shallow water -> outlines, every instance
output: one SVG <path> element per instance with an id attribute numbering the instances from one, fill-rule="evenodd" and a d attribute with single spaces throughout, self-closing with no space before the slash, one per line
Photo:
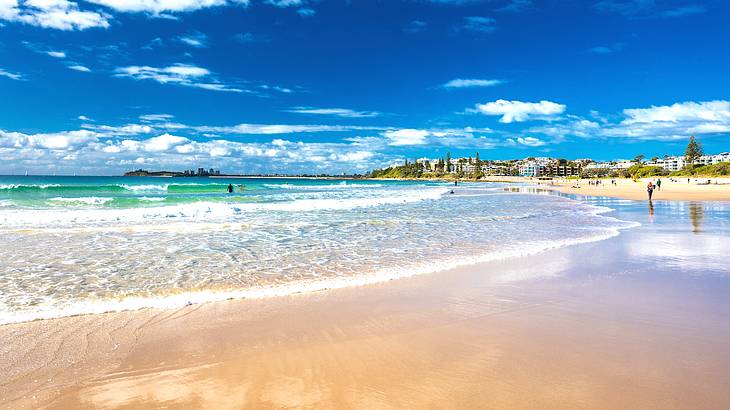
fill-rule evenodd
<path id="1" fill-rule="evenodd" d="M 49 177 L 0 177 L 0 323 L 146 307 L 177 307 L 184 304 L 243 297 L 267 296 L 361 284 L 441 270 L 455 266 L 539 252 L 548 249 L 617 236 L 619 230 L 639 225 L 604 214 L 611 209 L 578 201 L 512 185 L 489 183 L 460 184 L 450 195 L 451 186 L 445 183 L 275 179 L 224 180 L 191 178 Z M 233 194 L 225 193 L 229 181 L 237 188 Z"/>

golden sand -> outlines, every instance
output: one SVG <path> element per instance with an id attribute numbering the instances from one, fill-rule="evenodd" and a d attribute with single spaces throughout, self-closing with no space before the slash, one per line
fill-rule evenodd
<path id="1" fill-rule="evenodd" d="M 0 374 L 0 406 L 10 408 L 213 408 L 217 409 L 274 408 L 729 408 L 726 382 L 730 359 L 727 284 L 720 285 L 658 269 L 638 275 L 625 275 L 626 241 L 616 239 L 568 248 L 534 257 L 490 264 L 368 286 L 264 300 L 232 301 L 192 306 L 172 311 L 148 310 L 60 319 L 0 327 L 0 339 L 4 341 Z"/>
<path id="2" fill-rule="evenodd" d="M 730 201 L 730 179 L 714 178 L 689 178 L 678 178 L 673 181 L 668 178 L 661 177 L 661 189 L 654 190 L 652 200 Z M 602 196 L 636 200 L 648 200 L 647 185 L 650 181 L 655 183 L 657 178 L 645 178 L 635 181 L 628 179 L 615 179 L 615 185 L 611 183 L 611 179 L 602 179 L 600 185 L 590 185 L 587 180 L 579 180 L 557 181 L 552 184 L 544 182 L 540 184 L 565 193 L 590 196 Z"/>

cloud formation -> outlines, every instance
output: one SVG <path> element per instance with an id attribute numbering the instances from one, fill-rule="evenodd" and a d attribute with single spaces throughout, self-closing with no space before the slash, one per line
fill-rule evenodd
<path id="1" fill-rule="evenodd" d="M 0 77 L 4 77 L 8 78 L 12 80 L 21 80 L 24 78 L 21 74 L 5 70 L 5 69 L 0 68 Z"/>
<path id="2" fill-rule="evenodd" d="M 142 12 L 154 15 L 160 15 L 165 13 L 188 12 L 194 11 L 202 9 L 230 5 L 248 6 L 250 0 L 152 0 L 88 0 L 89 2 L 107 7 L 120 12 Z"/>
<path id="3" fill-rule="evenodd" d="M 453 79 L 442 85 L 442 88 L 450 89 L 459 88 L 471 88 L 486 87 L 490 87 L 498 85 L 503 84 L 503 80 L 489 79 Z"/>
<path id="4" fill-rule="evenodd" d="M 472 32 L 477 33 L 493 33 L 496 29 L 496 20 L 490 17 L 476 16 L 470 16 L 465 18 L 461 26 L 460 25 L 460 30 Z"/>
<path id="5" fill-rule="evenodd" d="M 101 11 L 80 10 L 78 3 L 66 0 L 0 0 L 0 20 L 23 23 L 34 26 L 69 31 L 93 28 L 109 28 L 111 16 Z"/>
<path id="6" fill-rule="evenodd" d="M 549 119 L 564 112 L 566 108 L 565 105 L 543 100 L 538 103 L 517 101 L 499 100 L 483 104 L 476 104 L 475 108 L 469 111 L 492 116 L 501 116 L 499 121 L 503 123 L 521 122 L 529 120 L 540 119 Z"/>
<path id="7" fill-rule="evenodd" d="M 234 92 L 243 92 L 242 89 L 231 87 L 218 81 L 208 69 L 192 65 L 184 64 L 177 64 L 165 67 L 137 66 L 120 67 L 115 70 L 117 77 L 125 77 L 137 80 L 152 80 L 162 84 L 173 84 L 215 91 Z"/>
<path id="8" fill-rule="evenodd" d="M 370 118 L 382 115 L 381 113 L 374 111 L 356 111 L 351 109 L 339 108 L 326 108 L 304 107 L 295 107 L 284 111 L 293 113 L 313 115 L 326 115 L 347 118 Z"/>

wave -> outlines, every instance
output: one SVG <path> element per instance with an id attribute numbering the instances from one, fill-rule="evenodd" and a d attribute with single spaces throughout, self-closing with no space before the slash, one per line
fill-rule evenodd
<path id="1" fill-rule="evenodd" d="M 76 204 L 97 205 L 101 205 L 105 204 L 114 200 L 114 198 L 106 197 L 80 197 L 76 198 L 60 197 L 56 197 L 48 199 L 49 202 L 58 202 Z"/>
<path id="2" fill-rule="evenodd" d="M 116 209 L 62 209 L 7 210 L 0 213 L 0 226 L 7 227 L 63 225 L 85 223 L 139 223 L 157 220 L 186 219 L 197 221 L 208 221 L 225 220 L 251 212 L 264 211 L 295 212 L 303 212 L 327 210 L 346 210 L 394 204 L 410 203 L 438 199 L 448 191 L 443 188 L 432 188 L 427 190 L 395 191 L 388 196 L 361 198 L 323 199 L 301 199 L 289 201 L 273 202 L 245 203 L 215 202 L 205 201 L 174 205 Z M 71 198 L 60 197 L 49 200 L 70 203 L 80 203 L 90 205 L 102 205 L 115 198 L 97 197 Z"/>
<path id="3" fill-rule="evenodd" d="M 19 312 L 0 312 L 0 325 L 79 315 L 139 310 L 148 308 L 161 309 L 177 309 L 189 305 L 223 301 L 233 299 L 258 299 L 365 285 L 444 271 L 461 267 L 533 255 L 570 246 L 606 240 L 619 235 L 621 230 L 638 226 L 641 224 L 625 222 L 614 218 L 609 218 L 617 223 L 613 227 L 601 227 L 585 237 L 546 241 L 531 241 L 518 244 L 505 244 L 502 248 L 470 256 L 463 255 L 437 260 L 424 261 L 405 268 L 401 267 L 385 268 L 356 276 L 308 280 L 268 286 L 258 286 L 242 289 L 182 291 L 176 294 L 133 296 L 102 300 L 74 302 L 68 306 L 42 308 Z M 597 207 L 587 212 L 596 214 L 605 212 Z"/>
<path id="4" fill-rule="evenodd" d="M 209 184 L 191 183 L 186 183 L 182 184 L 154 184 L 140 185 L 118 184 L 87 185 L 37 184 L 4 184 L 0 185 L 0 192 L 13 193 L 42 193 L 46 192 L 61 193 L 88 192 L 107 193 L 122 193 L 126 192 L 133 193 L 149 192 L 192 193 L 201 193 L 226 192 L 227 184 L 213 183 Z"/>
<path id="5" fill-rule="evenodd" d="M 337 184 L 328 184 L 306 185 L 301 185 L 285 183 L 279 184 L 264 184 L 265 187 L 272 189 L 281 189 L 304 190 L 322 190 L 345 189 L 363 189 L 379 187 L 383 187 L 383 184 L 365 184 L 347 183 L 345 180 Z"/>

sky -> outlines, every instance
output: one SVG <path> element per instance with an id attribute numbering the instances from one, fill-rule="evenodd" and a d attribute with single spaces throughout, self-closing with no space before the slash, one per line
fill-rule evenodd
<path id="1" fill-rule="evenodd" d="M 730 2 L 719 0 L 63 0 L 0 0 L 0 174 L 64 174 L 113 175 L 134 169 L 179 170 L 202 167 L 233 173 L 359 173 L 409 159 L 468 156 L 478 151 L 481 159 L 508 159 L 541 156 L 609 160 L 682 154 L 690 134 L 700 138 L 706 153 L 730 152 Z"/>

